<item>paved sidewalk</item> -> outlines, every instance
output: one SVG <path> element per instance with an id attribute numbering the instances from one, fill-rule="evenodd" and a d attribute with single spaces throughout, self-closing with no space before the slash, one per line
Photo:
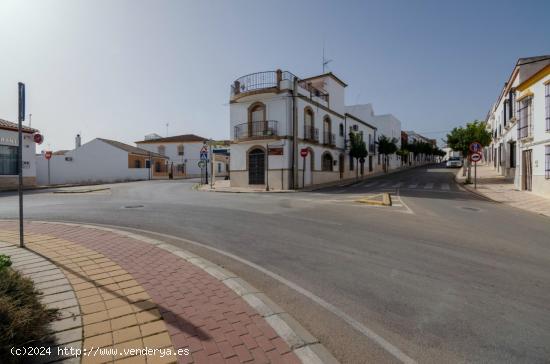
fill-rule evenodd
<path id="1" fill-rule="evenodd" d="M 486 197 L 492 200 L 499 202 L 518 208 L 540 214 L 550 217 L 550 199 L 541 196 L 528 191 L 521 191 L 516 189 L 513 180 L 509 179 L 497 174 L 495 170 L 490 166 L 484 165 L 478 165 L 477 170 L 477 189 L 474 189 L 474 184 L 463 185 L 468 190 Z M 466 178 L 462 173 L 462 168 L 457 173 L 456 178 L 457 182 L 464 184 Z M 472 179 L 473 177 L 473 167 L 472 169 Z"/>
<path id="2" fill-rule="evenodd" d="M 216 363 L 282 363 L 319 362 L 336 362 L 308 332 L 302 333 L 299 324 L 294 325 L 277 306 L 232 274 L 182 250 L 159 241 L 117 230 L 72 224 L 32 222 L 25 225 L 26 246 L 30 254 L 38 256 L 34 261 L 48 268 L 63 272 L 56 275 L 65 289 L 55 292 L 54 300 L 60 308 L 74 307 L 72 318 L 56 322 L 52 325 L 61 344 L 70 343 L 69 336 L 79 347 L 81 334 L 83 350 L 112 349 L 118 350 L 82 357 L 82 363 L 110 362 L 125 363 Z M 14 221 L 0 221 L 0 246 L 12 253 L 24 250 L 15 247 L 18 242 L 18 226 Z M 182 355 L 165 356 L 155 355 L 141 355 L 123 350 L 144 348 L 169 349 L 174 354 L 179 348 Z M 28 264 L 24 268 L 30 273 L 44 270 Z M 52 296 L 46 295 L 43 299 L 50 300 Z M 73 289 L 67 289 L 67 280 Z M 185 355 L 184 349 L 189 349 L 189 355 Z M 49 287 L 38 285 L 45 291 Z M 42 280 L 34 274 L 33 279 Z"/>

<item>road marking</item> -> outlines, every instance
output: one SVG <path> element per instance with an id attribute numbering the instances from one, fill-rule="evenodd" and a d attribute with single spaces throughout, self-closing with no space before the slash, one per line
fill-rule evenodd
<path id="1" fill-rule="evenodd" d="M 386 186 L 389 182 L 383 182 L 383 183 L 378 186 L 378 187 L 382 187 Z"/>
<path id="2" fill-rule="evenodd" d="M 201 247 L 231 258 L 255 269 L 259 271 L 302 294 L 342 319 L 362 334 L 378 344 L 385 350 L 401 362 L 405 364 L 416 364 L 416 361 L 381 336 L 340 309 L 311 292 L 279 275 L 268 270 L 261 266 L 228 252 L 194 241 L 167 234 L 155 232 L 143 229 L 104 224 L 85 223 L 85 224 L 109 227 L 114 228 L 132 230 L 182 241 L 189 244 Z M 68 222 L 73 224 L 75 222 Z"/>
<path id="3" fill-rule="evenodd" d="M 397 182 L 399 183 L 394 184 L 392 187 L 396 188 L 400 187 L 403 183 L 401 182 Z"/>
<path id="4" fill-rule="evenodd" d="M 419 185 L 417 184 L 412 184 L 408 185 L 408 188 L 412 188 L 413 189 L 417 187 Z"/>
<path id="5" fill-rule="evenodd" d="M 432 183 L 427 183 L 424 187 L 424 189 L 433 189 L 433 185 L 435 184 Z"/>
<path id="6" fill-rule="evenodd" d="M 444 190 L 448 191 L 449 189 L 450 191 L 450 185 L 447 183 L 445 183 L 441 185 L 441 189 Z"/>

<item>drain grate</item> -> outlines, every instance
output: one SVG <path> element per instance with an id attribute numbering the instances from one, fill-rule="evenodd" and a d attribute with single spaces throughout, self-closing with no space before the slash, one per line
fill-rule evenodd
<path id="1" fill-rule="evenodd" d="M 463 206 L 459 208 L 470 211 L 474 211 L 478 212 L 482 210 L 478 209 L 480 208 L 470 207 Z"/>

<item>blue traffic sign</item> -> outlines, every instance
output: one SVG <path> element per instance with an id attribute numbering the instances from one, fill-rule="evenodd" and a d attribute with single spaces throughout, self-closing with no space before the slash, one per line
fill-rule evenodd
<path id="1" fill-rule="evenodd" d="M 474 153 L 476 153 L 481 152 L 483 147 L 482 146 L 479 142 L 472 142 L 469 146 L 470 151 Z"/>

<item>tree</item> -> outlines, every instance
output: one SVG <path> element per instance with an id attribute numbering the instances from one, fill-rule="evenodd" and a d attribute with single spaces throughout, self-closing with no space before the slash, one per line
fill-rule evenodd
<path id="1" fill-rule="evenodd" d="M 357 163 L 360 159 L 363 160 L 367 157 L 368 153 L 367 147 L 360 134 L 352 132 L 351 131 L 349 135 L 350 143 L 350 149 L 349 153 L 356 161 L 357 167 L 360 165 Z M 359 167 L 356 172 L 357 179 L 359 174 Z"/>
<path id="2" fill-rule="evenodd" d="M 381 135 L 378 140 L 378 152 L 384 156 L 383 160 L 384 172 L 387 172 L 388 166 L 388 156 L 397 152 L 398 149 L 396 143 L 397 143 L 397 139 L 396 138 L 392 138 L 390 139 L 384 135 Z"/>
<path id="3" fill-rule="evenodd" d="M 469 153 L 469 145 L 473 142 L 479 142 L 484 147 L 489 145 L 491 141 L 491 134 L 487 131 L 485 122 L 477 120 L 466 124 L 466 127 L 455 127 L 447 136 L 446 144 L 454 151 L 459 151 L 466 160 L 468 169 L 467 172 L 468 173 L 467 182 L 470 183 L 471 169 L 469 159 L 466 158 Z"/>

